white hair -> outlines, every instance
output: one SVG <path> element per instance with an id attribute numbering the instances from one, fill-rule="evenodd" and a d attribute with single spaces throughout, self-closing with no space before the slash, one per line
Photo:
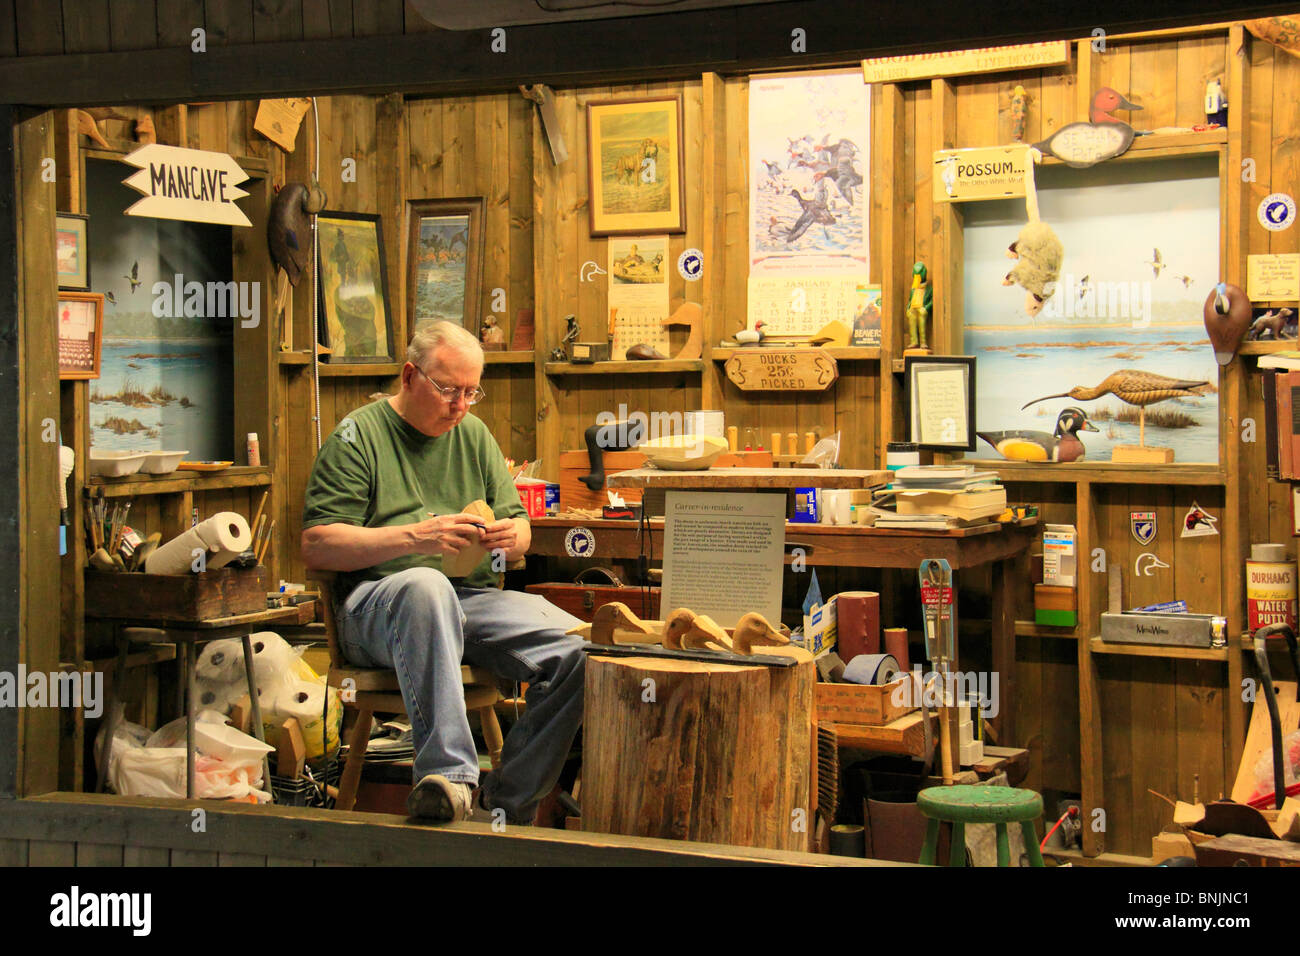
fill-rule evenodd
<path id="1" fill-rule="evenodd" d="M 412 337 L 407 349 L 406 360 L 423 370 L 427 361 L 436 350 L 443 347 L 455 350 L 467 356 L 477 358 L 481 365 L 484 360 L 481 344 L 473 334 L 463 327 L 447 320 L 437 320 L 419 329 Z"/>

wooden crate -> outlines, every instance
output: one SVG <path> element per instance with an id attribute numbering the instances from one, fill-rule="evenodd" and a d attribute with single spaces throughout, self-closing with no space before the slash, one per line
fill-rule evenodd
<path id="1" fill-rule="evenodd" d="M 815 688 L 816 718 L 818 722 L 879 726 L 887 724 L 916 709 L 910 703 L 899 705 L 894 702 L 895 692 L 907 678 L 900 678 L 891 684 L 882 686 L 818 682 Z"/>
<path id="2" fill-rule="evenodd" d="M 102 572 L 91 569 L 85 569 L 85 606 L 87 616 L 148 621 L 198 621 L 265 610 L 270 570 L 260 567 L 247 569 L 223 568 L 196 574 L 163 575 L 159 574 Z"/>

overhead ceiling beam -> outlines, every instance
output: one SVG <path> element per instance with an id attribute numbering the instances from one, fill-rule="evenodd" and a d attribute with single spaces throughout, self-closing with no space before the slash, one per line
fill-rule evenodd
<path id="1" fill-rule="evenodd" d="M 919 0 L 908 2 L 807 1 L 656 16 L 506 28 L 506 53 L 493 52 L 490 31 L 439 31 L 400 36 L 217 46 L 195 54 L 188 48 L 0 59 L 0 101 L 49 107 L 168 103 L 200 100 L 399 91 L 432 95 L 515 89 L 518 84 L 542 82 L 562 86 L 697 75 L 702 71 L 732 72 L 809 67 L 873 56 L 1090 35 L 1097 27 L 1109 33 L 1171 27 L 1280 10 L 1293 4 L 1258 4 L 1228 8 L 1211 0 L 1153 0 L 1136 6 L 1129 0 L 1103 0 L 1087 5 L 1007 0 L 992 17 L 987 3 L 952 0 Z M 792 53 L 792 30 L 805 30 L 807 54 Z"/>

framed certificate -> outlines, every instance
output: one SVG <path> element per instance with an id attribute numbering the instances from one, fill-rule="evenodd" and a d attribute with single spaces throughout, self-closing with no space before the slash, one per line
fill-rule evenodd
<path id="1" fill-rule="evenodd" d="M 907 356 L 905 360 L 905 376 L 909 422 L 909 440 L 924 449 L 940 451 L 973 451 L 976 446 L 975 417 L 975 356 Z"/>

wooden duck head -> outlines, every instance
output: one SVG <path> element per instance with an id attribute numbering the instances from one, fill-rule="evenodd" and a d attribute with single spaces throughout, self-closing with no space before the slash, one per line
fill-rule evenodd
<path id="1" fill-rule="evenodd" d="M 1212 289 L 1204 304 L 1204 322 L 1218 365 L 1225 366 L 1230 363 L 1252 322 L 1252 308 L 1246 292 L 1237 286 L 1222 282 Z"/>
<path id="2" fill-rule="evenodd" d="M 318 185 L 309 186 L 293 181 L 281 188 L 272 202 L 268 217 L 267 231 L 268 243 L 273 261 L 286 272 L 291 283 L 296 286 L 310 263 L 311 249 L 311 233 L 310 216 L 322 210 L 326 202 L 325 195 Z"/>

